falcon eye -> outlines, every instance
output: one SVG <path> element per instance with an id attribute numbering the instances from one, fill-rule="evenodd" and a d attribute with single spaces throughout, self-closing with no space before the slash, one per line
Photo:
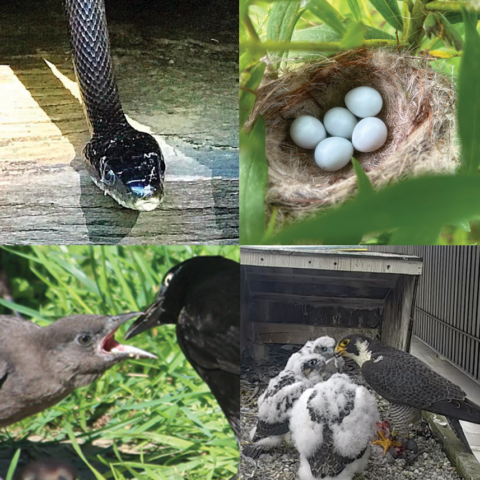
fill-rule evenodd
<path id="1" fill-rule="evenodd" d="M 92 342 L 92 336 L 88 334 L 81 334 L 77 336 L 77 342 L 82 346 L 89 346 Z"/>
<path id="2" fill-rule="evenodd" d="M 325 347 L 321 347 L 320 350 L 322 352 L 326 352 L 327 350 L 327 348 Z"/>
<path id="3" fill-rule="evenodd" d="M 312 366 L 313 367 L 317 365 L 318 361 L 315 359 L 314 359 L 309 362 L 309 366 Z"/>
<path id="4" fill-rule="evenodd" d="M 168 273 L 170 274 L 167 274 L 163 282 L 164 285 L 168 287 L 174 275 L 173 273 Z"/>
<path id="5" fill-rule="evenodd" d="M 350 339 L 344 339 L 346 340 L 342 340 L 340 344 L 343 347 L 349 346 L 347 345 L 350 343 Z"/>

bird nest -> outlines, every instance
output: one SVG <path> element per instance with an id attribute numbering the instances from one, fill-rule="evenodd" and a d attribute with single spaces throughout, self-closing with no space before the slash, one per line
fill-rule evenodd
<path id="1" fill-rule="evenodd" d="M 339 204 L 356 192 L 357 182 L 352 163 L 335 172 L 324 171 L 317 166 L 314 160 L 313 150 L 306 150 L 294 144 L 289 135 L 289 129 L 293 120 L 300 115 L 307 114 L 321 119 L 330 108 L 344 105 L 344 98 L 347 92 L 358 86 L 369 86 L 378 90 L 383 99 L 383 108 L 377 116 L 384 121 L 388 129 L 388 137 L 384 146 L 375 152 L 363 153 L 355 151 L 354 155 L 376 189 L 409 176 L 431 173 L 451 173 L 457 164 L 455 138 L 455 94 L 452 83 L 431 68 L 427 59 L 394 53 L 390 50 L 368 50 L 362 49 L 345 52 L 313 64 L 306 64 L 296 70 L 285 73 L 281 78 L 274 80 L 265 79 L 259 89 L 256 103 L 246 128 L 250 127 L 261 114 L 266 126 L 266 152 L 269 168 L 269 179 L 266 195 L 267 208 L 278 207 L 277 224 L 286 219 L 293 220 L 326 207 Z"/>

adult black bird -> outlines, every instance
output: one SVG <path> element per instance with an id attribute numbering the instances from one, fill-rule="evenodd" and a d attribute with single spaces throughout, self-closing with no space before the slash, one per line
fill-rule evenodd
<path id="1" fill-rule="evenodd" d="M 128 313 L 114 316 L 88 315 L 76 315 L 63 318 L 45 327 L 41 327 L 32 322 L 11 316 L 0 316 L 0 429 L 44 410 L 54 405 L 66 397 L 77 388 L 89 385 L 113 365 L 130 358 L 157 358 L 156 356 L 133 346 L 119 344 L 114 338 L 114 334 L 121 324 L 139 315 L 139 313 Z"/>
<path id="2" fill-rule="evenodd" d="M 178 342 L 185 356 L 200 376 L 209 386 L 238 438 L 240 434 L 240 305 L 240 267 L 238 263 L 220 256 L 204 256 L 189 259 L 171 268 L 165 275 L 157 298 L 142 316 L 135 321 L 126 334 L 126 340 L 156 325 L 175 324 Z"/>
<path id="3" fill-rule="evenodd" d="M 459 387 L 433 370 L 419 359 L 408 353 L 390 346 L 384 345 L 365 336 L 355 334 L 347 336 L 340 340 L 336 348 L 336 352 L 345 357 L 352 358 L 360 367 L 364 378 L 368 385 L 391 404 L 390 411 L 395 429 L 402 435 L 406 433 L 409 424 L 420 419 L 422 410 L 445 416 L 468 450 L 471 451 L 459 420 L 480 424 L 480 407 L 468 399 L 465 392 Z M 392 443 L 391 439 L 374 442 L 383 445 L 386 452 Z"/>

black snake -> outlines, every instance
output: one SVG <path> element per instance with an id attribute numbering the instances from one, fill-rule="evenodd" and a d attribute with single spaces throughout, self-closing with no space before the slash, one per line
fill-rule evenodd
<path id="1" fill-rule="evenodd" d="M 63 0 L 68 20 L 75 70 L 92 139 L 83 148 L 83 156 L 89 173 L 95 184 L 124 207 L 142 211 L 149 211 L 155 209 L 163 199 L 164 185 L 165 163 L 158 143 L 151 135 L 134 129 L 127 121 L 121 105 L 110 53 L 104 0 Z"/>

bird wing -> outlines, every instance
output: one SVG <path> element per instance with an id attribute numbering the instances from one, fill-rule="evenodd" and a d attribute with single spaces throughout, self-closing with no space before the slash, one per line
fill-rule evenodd
<path id="1" fill-rule="evenodd" d="M 239 343 L 240 335 L 240 330 L 239 325 L 229 325 L 222 321 L 224 319 L 218 317 L 214 318 L 213 315 L 202 316 L 192 315 L 186 308 L 182 309 L 177 327 L 177 337 L 181 347 L 188 359 L 194 366 L 197 365 L 204 369 L 220 369 L 236 375 L 240 375 L 240 347 Z"/>
<path id="2" fill-rule="evenodd" d="M 421 361 L 409 353 L 392 349 L 386 349 L 372 354 L 371 359 L 364 363 L 361 370 L 364 378 L 371 387 L 380 395 L 390 402 L 408 405 L 423 410 L 434 411 L 435 405 L 445 401 L 464 400 L 466 396 L 462 389 L 434 371 Z"/>
<path id="3" fill-rule="evenodd" d="M 257 424 L 254 436 L 252 440 L 254 443 L 260 440 L 271 436 L 275 436 L 284 435 L 288 433 L 289 429 L 289 421 L 288 419 L 282 422 L 270 423 L 259 420 Z"/>

